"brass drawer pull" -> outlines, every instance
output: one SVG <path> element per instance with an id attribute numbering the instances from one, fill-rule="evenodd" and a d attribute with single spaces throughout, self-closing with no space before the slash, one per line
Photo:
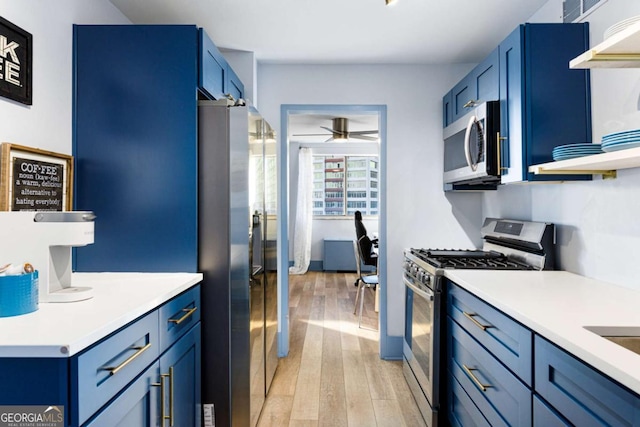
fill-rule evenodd
<path id="1" fill-rule="evenodd" d="M 187 309 L 189 308 L 182 309 L 182 312 L 186 312 L 185 313 L 181 318 L 177 319 L 168 319 L 169 324 L 170 323 L 174 323 L 177 325 L 183 322 L 184 321 L 194 313 L 197 309 L 197 307 L 193 307 L 195 308 Z"/>
<path id="2" fill-rule="evenodd" d="M 124 361 L 119 365 L 115 367 L 106 367 L 101 369 L 109 371 L 110 375 L 114 375 L 126 366 L 137 358 L 143 353 L 151 347 L 151 342 L 142 347 L 133 347 L 130 349 L 137 350 L 136 352 Z"/>
<path id="3" fill-rule="evenodd" d="M 160 374 L 160 383 L 152 383 L 151 385 L 156 387 L 160 387 L 161 391 L 160 392 L 160 407 L 161 415 L 160 413 L 161 426 L 165 426 L 164 419 L 170 419 L 170 417 L 165 415 L 166 410 L 165 401 L 165 385 L 164 378 L 169 377 L 171 374 Z M 171 416 L 171 407 L 170 409 L 170 414 Z M 171 387 L 171 382 L 170 385 Z"/>
<path id="4" fill-rule="evenodd" d="M 161 416 L 160 414 L 161 426 L 164 427 L 165 423 L 164 421 L 168 419 L 170 427 L 174 427 L 174 370 L 173 366 L 170 366 L 168 374 L 160 374 L 160 382 L 151 384 L 152 386 L 161 387 L 161 400 L 160 404 Z M 165 415 L 166 410 L 165 397 L 165 383 L 164 379 L 168 377 L 169 379 L 169 415 Z"/>
<path id="5" fill-rule="evenodd" d="M 502 166 L 502 154 L 501 152 L 502 148 L 501 143 L 502 141 L 508 139 L 505 137 L 500 136 L 500 132 L 497 132 L 496 138 L 497 150 L 497 159 L 498 175 L 502 175 L 501 174 L 503 170 L 508 170 L 508 168 Z"/>
<path id="6" fill-rule="evenodd" d="M 462 366 L 464 370 L 471 379 L 478 387 L 481 391 L 486 392 L 487 388 L 491 388 L 493 386 L 486 384 L 484 384 L 472 373 L 478 369 L 474 368 L 470 368 L 463 364 Z"/>
<path id="7" fill-rule="evenodd" d="M 490 325 L 484 325 L 482 324 L 477 320 L 473 317 L 478 315 L 474 313 L 468 313 L 463 311 L 463 315 L 469 319 L 471 321 L 478 327 L 484 331 L 489 328 L 494 327 Z"/>
<path id="8" fill-rule="evenodd" d="M 169 400 L 170 404 L 169 411 L 169 423 L 170 427 L 174 427 L 174 368 L 172 365 L 169 369 Z"/>

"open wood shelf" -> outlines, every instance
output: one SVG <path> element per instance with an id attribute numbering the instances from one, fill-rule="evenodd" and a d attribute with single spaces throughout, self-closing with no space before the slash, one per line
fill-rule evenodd
<path id="1" fill-rule="evenodd" d="M 616 178 L 616 170 L 640 167 L 640 147 L 622 150 L 565 160 L 533 165 L 529 167 L 529 172 L 537 174 L 598 174 L 603 175 L 603 178 Z"/>
<path id="2" fill-rule="evenodd" d="M 570 61 L 569 66 L 571 68 L 640 68 L 640 22 L 636 22 L 623 30 L 611 36 L 601 43 Z"/>

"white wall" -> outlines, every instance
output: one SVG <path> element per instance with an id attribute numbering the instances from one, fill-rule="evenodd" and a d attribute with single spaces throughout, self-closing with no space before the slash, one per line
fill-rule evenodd
<path id="1" fill-rule="evenodd" d="M 115 24 L 130 23 L 108 0 L 58 0 L 54 1 L 38 0 L 0 0 L 0 13 L 2 17 L 31 33 L 33 37 L 33 106 L 28 106 L 0 97 L 0 142 L 8 142 L 35 147 L 71 155 L 72 147 L 72 24 L 93 24 L 106 23 Z"/>
<path id="2" fill-rule="evenodd" d="M 399 336 L 403 335 L 404 292 L 400 278 L 403 249 L 409 247 L 475 247 L 479 242 L 478 231 L 482 221 L 481 196 L 477 194 L 444 194 L 442 190 L 442 95 L 471 69 L 471 65 L 436 66 L 416 65 L 300 65 L 258 64 L 258 90 L 261 114 L 279 129 L 281 104 L 387 104 L 387 193 L 381 196 L 387 198 L 387 234 L 379 237 L 386 240 L 388 252 L 387 262 L 388 268 L 388 335 Z"/>
<path id="3" fill-rule="evenodd" d="M 485 216 L 515 216 L 519 218 L 554 222 L 558 227 L 558 251 L 560 268 L 597 279 L 615 283 L 640 290 L 637 252 L 640 245 L 640 169 L 618 171 L 618 178 L 614 180 L 602 180 L 597 176 L 593 182 L 508 186 L 500 189 L 496 194 L 486 195 L 483 203 Z M 597 69 L 591 71 L 593 142 L 600 142 L 602 135 L 617 131 L 640 128 L 640 69 Z M 605 30 L 618 21 L 640 14 L 640 2 L 628 0 L 609 0 L 584 18 L 590 23 L 590 38 L 592 46 L 601 42 Z M 555 7 L 561 1 L 552 0 L 548 3 Z M 519 204 L 523 208 L 514 210 Z"/>

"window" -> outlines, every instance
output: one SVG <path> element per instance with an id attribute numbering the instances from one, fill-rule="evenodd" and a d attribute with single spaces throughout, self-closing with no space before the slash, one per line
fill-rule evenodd
<path id="1" fill-rule="evenodd" d="M 366 191 L 348 191 L 347 193 L 347 197 L 348 199 L 357 198 L 365 198 L 368 196 L 367 195 Z"/>
<path id="2" fill-rule="evenodd" d="M 586 15 L 593 11 L 596 5 L 600 5 L 606 2 L 608 0 L 563 0 L 563 22 L 567 23 L 574 22 L 580 22 L 584 19 Z"/>
<path id="3" fill-rule="evenodd" d="M 369 156 L 344 156 L 328 155 L 326 156 L 314 156 L 314 170 L 313 215 L 318 216 L 337 216 L 352 215 L 356 210 L 360 210 L 364 215 L 378 215 L 378 191 L 367 191 L 371 188 L 377 188 L 378 168 L 379 163 L 377 157 Z"/>

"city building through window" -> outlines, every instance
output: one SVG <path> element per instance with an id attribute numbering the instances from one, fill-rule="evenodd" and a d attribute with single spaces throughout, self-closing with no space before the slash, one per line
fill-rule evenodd
<path id="1" fill-rule="evenodd" d="M 378 215 L 378 181 L 379 161 L 377 156 L 315 155 L 314 160 L 313 216 L 352 216 L 357 209 L 364 215 Z"/>

